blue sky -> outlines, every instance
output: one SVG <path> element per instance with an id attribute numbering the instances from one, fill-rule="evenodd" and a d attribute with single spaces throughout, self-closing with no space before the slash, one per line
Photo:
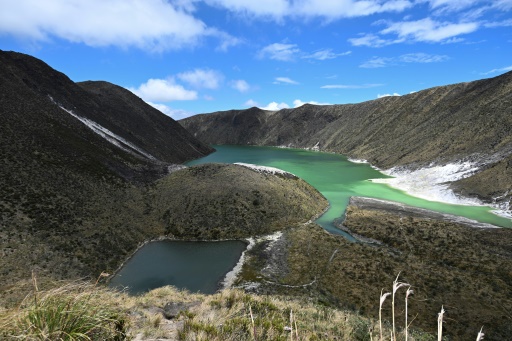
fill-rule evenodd
<path id="1" fill-rule="evenodd" d="M 274 110 L 308 103 L 333 104 L 357 103 L 387 95 L 403 95 L 431 87 L 497 76 L 512 69 L 512 0 L 481 1 L 475 0 L 397 0 L 391 1 L 369 0 L 206 0 L 0 0 L 0 49 L 26 53 L 41 59 L 75 81 L 104 80 L 128 88 L 149 103 L 177 120 L 194 114 L 256 106 Z"/>

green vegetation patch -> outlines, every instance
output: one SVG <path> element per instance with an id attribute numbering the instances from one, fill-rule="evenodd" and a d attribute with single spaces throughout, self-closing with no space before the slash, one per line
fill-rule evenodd
<path id="1" fill-rule="evenodd" d="M 0 313 L 0 336 L 6 340 L 61 340 L 65 341 L 80 340 L 125 340 L 128 329 L 128 314 L 120 306 L 115 293 L 87 283 L 71 283 L 45 291 L 37 291 L 37 285 L 31 295 L 27 296 L 19 307 Z"/>
<path id="2" fill-rule="evenodd" d="M 273 249 L 250 253 L 238 284 L 261 294 L 277 294 L 310 297 L 327 306 L 351 310 L 378 319 L 378 304 L 381 290 L 390 291 L 394 280 L 399 272 L 401 281 L 411 284 L 415 294 L 409 297 L 409 321 L 413 321 L 411 326 L 434 334 L 437 329 L 437 317 L 442 305 L 446 311 L 446 322 L 443 326 L 444 335 L 456 340 L 474 339 L 480 327 L 484 326 L 486 340 L 503 340 L 512 334 L 510 313 L 512 306 L 512 229 L 476 229 L 451 223 L 426 218 L 406 217 L 383 211 L 366 209 L 350 206 L 347 211 L 344 225 L 358 234 L 381 242 L 369 244 L 349 242 L 342 237 L 329 234 L 315 224 L 285 231 L 282 238 L 286 239 L 285 251 L 278 251 L 286 261 L 285 271 L 267 271 L 278 263 L 272 259 Z M 395 306 L 396 317 L 402 327 L 405 316 L 404 289 L 399 289 Z M 383 305 L 382 315 L 384 321 L 392 321 L 390 300 Z"/>
<path id="3" fill-rule="evenodd" d="M 327 207 L 327 201 L 318 191 L 301 179 L 265 174 L 238 165 L 216 164 L 205 164 L 177 171 L 157 182 L 152 188 L 149 201 L 154 207 L 156 215 L 162 219 L 167 234 L 179 239 L 189 238 L 194 239 L 227 239 L 242 238 L 272 233 L 307 221 Z"/>

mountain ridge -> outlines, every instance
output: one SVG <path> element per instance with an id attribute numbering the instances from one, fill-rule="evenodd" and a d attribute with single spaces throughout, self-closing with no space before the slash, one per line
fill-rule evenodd
<path id="1" fill-rule="evenodd" d="M 87 83 L 82 87 L 40 60 L 20 53 L 0 51 L 0 153 L 2 161 L 0 195 L 0 277 L 5 284 L 21 277 L 29 277 L 31 270 L 54 275 L 58 278 L 69 278 L 88 275 L 108 266 L 115 266 L 117 261 L 132 245 L 154 234 L 154 228 L 144 228 L 143 224 L 130 223 L 142 208 L 132 207 L 132 203 L 142 200 L 146 185 L 168 173 L 171 165 L 209 154 L 213 149 L 196 140 L 178 124 L 125 90 L 108 83 Z M 103 87 L 113 91 L 108 100 L 91 94 L 97 87 L 101 93 Z M 147 145 L 165 143 L 169 147 L 158 153 Z M 117 109 L 113 106 L 125 101 L 114 92 L 120 92 L 132 101 Z M 141 116 L 135 125 L 123 124 L 123 120 L 131 119 L 135 116 Z M 122 226 L 131 225 L 122 238 L 116 236 Z M 156 157 L 149 157 L 136 150 L 149 150 Z M 157 120 L 168 127 L 152 128 Z M 104 101 L 114 104 L 105 111 Z M 128 128 L 140 138 L 133 138 Z M 118 217 L 121 211 L 126 217 Z M 147 129 L 136 130 L 139 126 Z"/>
<path id="2" fill-rule="evenodd" d="M 458 194 L 477 197 L 488 203 L 499 201 L 509 209 L 512 196 L 512 110 L 512 71 L 496 77 L 470 82 L 436 87 L 401 96 L 390 96 L 355 104 L 321 105 L 307 104 L 297 108 L 270 112 L 255 108 L 228 111 L 197 115 L 178 121 L 196 137 L 210 144 L 230 144 L 280 146 L 312 149 L 343 154 L 356 159 L 364 159 L 383 170 L 398 167 L 413 170 L 426 167 L 433 164 L 440 165 L 468 161 L 476 164 L 480 169 L 471 180 L 452 183 L 452 187 Z M 496 182 L 505 186 L 495 186 Z"/>

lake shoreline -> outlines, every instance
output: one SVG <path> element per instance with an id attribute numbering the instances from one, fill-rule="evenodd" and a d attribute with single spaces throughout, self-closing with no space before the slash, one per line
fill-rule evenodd
<path id="1" fill-rule="evenodd" d="M 167 236 L 160 236 L 160 237 L 149 239 L 139 244 L 136 249 L 127 256 L 122 263 L 118 266 L 116 270 L 106 278 L 106 284 L 109 285 L 111 281 L 122 269 L 136 254 L 139 251 L 144 247 L 151 243 L 156 242 L 164 241 L 183 242 L 187 242 L 210 243 L 217 242 L 234 241 L 246 243 L 248 247 L 250 243 L 247 239 L 232 239 L 210 240 L 186 239 L 179 239 Z"/>
<path id="2" fill-rule="evenodd" d="M 267 147 L 281 149 L 296 150 L 335 155 L 343 157 L 350 163 L 362 165 L 363 163 L 367 165 L 384 176 L 383 178 L 368 179 L 368 181 L 385 185 L 396 190 L 402 191 L 409 196 L 431 202 L 435 202 L 449 205 L 453 205 L 473 207 L 483 207 L 487 209 L 489 213 L 500 218 L 506 219 L 512 222 L 512 211 L 506 209 L 504 204 L 489 202 L 478 197 L 463 196 L 456 193 L 450 186 L 451 183 L 472 175 L 479 171 L 486 163 L 478 161 L 469 162 L 449 163 L 442 165 L 432 165 L 428 167 L 415 168 L 411 165 L 382 169 L 372 164 L 368 161 L 364 159 L 360 159 L 330 151 L 325 151 L 318 147 L 317 148 L 297 147 L 290 145 L 271 146 L 247 145 L 251 147 Z M 213 147 L 217 146 L 228 147 L 246 147 L 238 145 L 213 145 Z M 418 186 L 418 179 L 422 179 L 423 177 L 424 181 L 420 181 L 420 186 Z M 509 227 L 507 226 L 497 225 L 501 227 Z"/>

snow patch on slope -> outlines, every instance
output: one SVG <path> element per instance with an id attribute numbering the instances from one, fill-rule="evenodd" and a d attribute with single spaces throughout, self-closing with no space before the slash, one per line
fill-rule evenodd
<path id="1" fill-rule="evenodd" d="M 427 200 L 462 205 L 484 205 L 480 200 L 471 198 L 466 198 L 458 196 L 449 188 L 448 183 L 465 178 L 475 173 L 479 168 L 476 163 L 468 162 L 463 162 L 459 163 L 452 163 L 444 165 L 432 166 L 411 171 L 407 169 L 396 167 L 381 172 L 394 178 L 385 179 L 373 179 L 372 181 L 378 183 L 384 183 L 404 191 L 414 196 Z"/>
<path id="2" fill-rule="evenodd" d="M 235 163 L 233 164 L 238 165 L 251 169 L 260 173 L 266 174 L 277 175 L 286 176 L 290 176 L 296 178 L 297 178 L 297 176 L 289 172 L 284 171 L 280 169 L 272 167 L 255 165 L 254 164 L 240 163 Z"/>
<path id="3" fill-rule="evenodd" d="M 93 121 L 87 118 L 79 116 L 72 111 L 67 109 L 55 102 L 51 96 L 48 97 L 63 110 L 70 114 L 72 116 L 76 118 L 97 134 L 104 138 L 104 139 L 118 147 L 124 151 L 133 153 L 134 151 L 144 156 L 149 159 L 153 160 L 157 160 L 155 157 L 128 141 L 104 127 Z"/>
<path id="4" fill-rule="evenodd" d="M 238 262 L 235 266 L 231 271 L 227 273 L 222 283 L 222 288 L 231 288 L 233 285 L 242 268 L 246 258 L 246 252 L 250 251 L 257 243 L 264 241 L 271 241 L 271 244 L 281 238 L 283 232 L 279 231 L 272 234 L 255 238 L 251 238 L 253 237 L 247 239 L 248 243 L 249 243 L 247 247 L 243 252 Z M 253 283 L 257 286 L 259 284 Z"/>
<path id="5" fill-rule="evenodd" d="M 459 196 L 454 193 L 449 187 L 449 183 L 466 178 L 474 174 L 482 167 L 482 163 L 465 161 L 467 162 L 452 163 L 428 167 L 415 170 L 410 170 L 403 167 L 395 167 L 388 170 L 380 170 L 382 173 L 394 177 L 386 179 L 372 179 L 373 182 L 387 184 L 393 187 L 404 191 L 413 196 L 427 200 L 459 205 L 484 206 L 489 206 L 494 208 L 493 213 L 506 218 L 512 218 L 512 212 L 509 210 L 510 202 L 497 202 L 507 196 L 508 192 L 502 196 L 494 198 L 494 203 L 485 203 L 478 199 Z"/>
<path id="6" fill-rule="evenodd" d="M 363 159 L 358 159 L 348 158 L 348 161 L 354 163 L 364 164 L 368 164 L 369 162 L 367 160 Z"/>

